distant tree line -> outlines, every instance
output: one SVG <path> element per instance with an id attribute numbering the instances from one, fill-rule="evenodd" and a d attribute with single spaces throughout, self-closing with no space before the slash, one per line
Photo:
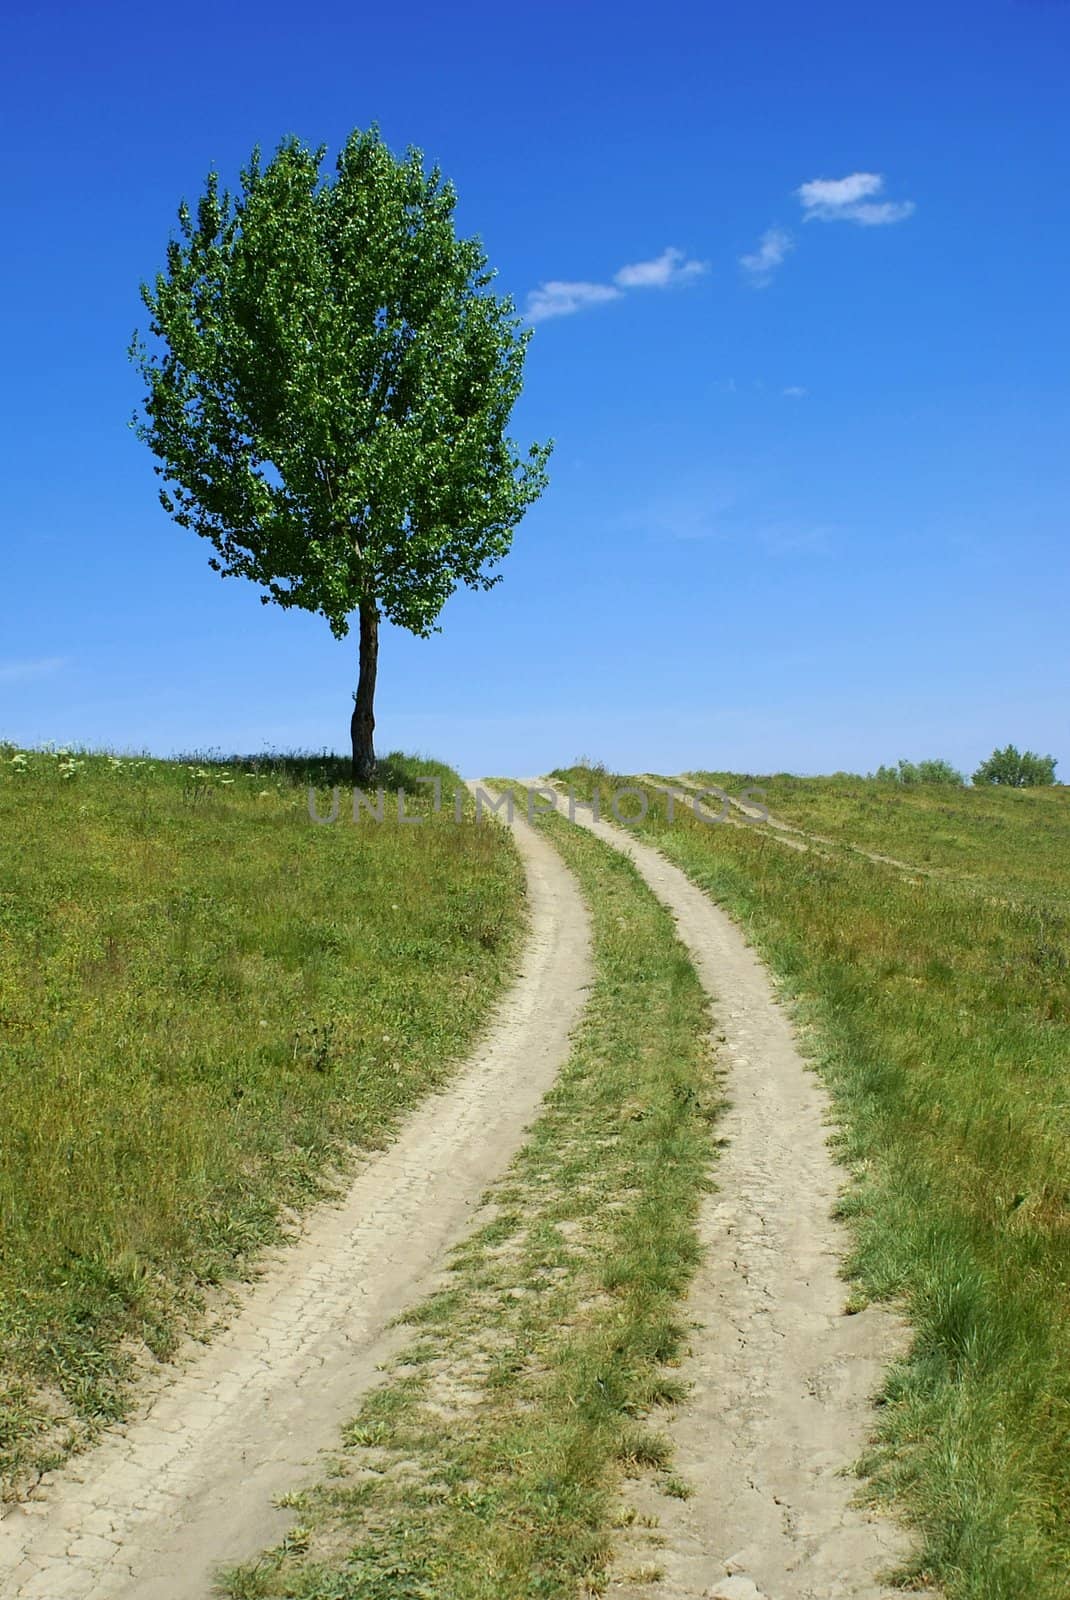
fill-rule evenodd
<path id="1" fill-rule="evenodd" d="M 1021 752 L 1012 744 L 995 750 L 973 773 L 972 782 L 976 785 L 999 785 L 1020 788 L 1055 784 L 1056 759 L 1050 755 L 1042 756 L 1030 751 Z M 872 775 L 878 780 L 903 786 L 930 784 L 957 786 L 966 784 L 965 776 L 948 761 L 941 759 L 930 759 L 914 762 L 900 759 L 895 766 L 882 766 Z"/>

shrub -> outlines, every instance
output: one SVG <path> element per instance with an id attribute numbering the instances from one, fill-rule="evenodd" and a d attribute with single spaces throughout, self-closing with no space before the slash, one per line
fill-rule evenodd
<path id="1" fill-rule="evenodd" d="M 878 780 L 906 785 L 928 784 L 961 785 L 965 783 L 964 775 L 948 762 L 941 759 L 928 759 L 915 763 L 900 759 L 896 767 L 880 766 L 874 775 Z"/>
<path id="2" fill-rule="evenodd" d="M 1051 756 L 1041 756 L 1031 751 L 1019 752 L 1012 743 L 1001 749 L 997 748 L 986 761 L 982 762 L 973 775 L 973 784 L 997 784 L 1018 787 L 1029 787 L 1055 784 L 1056 759 Z"/>

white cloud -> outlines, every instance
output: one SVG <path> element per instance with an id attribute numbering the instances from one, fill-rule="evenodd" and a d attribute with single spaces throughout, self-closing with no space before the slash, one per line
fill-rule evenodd
<path id="1" fill-rule="evenodd" d="M 763 234 L 755 251 L 740 257 L 739 262 L 755 287 L 765 287 L 770 282 L 775 271 L 782 263 L 795 244 L 790 232 L 773 226 Z"/>
<path id="2" fill-rule="evenodd" d="M 660 256 L 652 260 L 623 266 L 614 276 L 614 282 L 623 289 L 651 287 L 664 288 L 692 280 L 708 271 L 708 263 L 686 258 L 683 251 L 671 246 L 666 248 Z"/>
<path id="3" fill-rule="evenodd" d="M 30 660 L 22 660 L 0 663 L 0 683 L 11 683 L 27 681 L 51 675 L 63 669 L 67 663 L 66 658 L 55 657 Z"/>
<path id="4" fill-rule="evenodd" d="M 550 280 L 531 291 L 527 298 L 526 317 L 532 323 L 555 317 L 571 315 L 594 306 L 621 298 L 626 290 L 642 288 L 667 288 L 691 281 L 708 271 L 708 263 L 687 258 L 682 250 L 669 245 L 657 259 L 624 265 L 615 273 L 612 283 Z"/>
<path id="5" fill-rule="evenodd" d="M 853 204 L 880 192 L 883 186 L 883 177 L 876 174 L 856 173 L 839 180 L 813 180 L 800 186 L 797 192 L 804 208 L 825 207 L 834 209 Z"/>
<path id="6" fill-rule="evenodd" d="M 528 321 L 535 322 L 555 317 L 570 315 L 593 306 L 620 298 L 622 291 L 613 285 L 579 281 L 575 282 L 553 280 L 543 284 L 528 294 L 527 313 Z"/>
<path id="7" fill-rule="evenodd" d="M 851 209 L 851 219 L 861 224 L 870 226 L 896 223 L 911 216 L 916 208 L 912 200 L 902 202 L 883 202 L 872 204 L 861 204 Z"/>
<path id="8" fill-rule="evenodd" d="M 790 385 L 783 388 L 781 392 L 783 396 L 798 399 L 806 397 L 809 391 L 804 386 L 796 385 Z"/>
<path id="9" fill-rule="evenodd" d="M 895 202 L 875 199 L 884 189 L 884 177 L 879 174 L 859 172 L 840 179 L 815 179 L 802 184 L 796 192 L 803 208 L 805 220 L 849 220 L 864 226 L 886 225 L 907 219 L 915 209 L 914 201 Z"/>

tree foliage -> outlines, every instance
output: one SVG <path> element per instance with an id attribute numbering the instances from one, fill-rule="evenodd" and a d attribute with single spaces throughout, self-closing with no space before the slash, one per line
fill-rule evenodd
<path id="1" fill-rule="evenodd" d="M 148 390 L 137 428 L 158 459 L 164 509 L 214 545 L 213 568 L 260 584 L 265 601 L 319 613 L 342 638 L 355 611 L 376 624 L 380 615 L 419 635 L 429 634 L 456 585 L 488 589 L 523 512 L 545 487 L 549 445 L 519 453 L 505 432 L 521 386 L 526 338 L 510 299 L 490 293 L 492 278 L 480 242 L 456 235 L 454 189 L 414 151 L 397 160 L 374 130 L 352 134 L 337 158 L 333 180 L 323 172 L 324 155 L 288 138 L 265 167 L 256 151 L 233 197 L 212 173 L 195 209 L 183 204 L 164 272 L 141 290 L 156 343 L 131 348 Z"/>
<path id="2" fill-rule="evenodd" d="M 1050 755 L 1042 756 L 1030 751 L 1021 752 L 1011 743 L 1005 747 L 996 749 L 978 768 L 973 775 L 973 783 L 1025 787 L 1051 785 L 1055 783 L 1056 759 Z"/>
<path id="3" fill-rule="evenodd" d="M 901 758 L 896 766 L 880 766 L 874 775 L 879 780 L 909 786 L 921 784 L 962 785 L 966 782 L 964 776 L 949 762 L 942 759 L 926 759 L 916 763 Z"/>

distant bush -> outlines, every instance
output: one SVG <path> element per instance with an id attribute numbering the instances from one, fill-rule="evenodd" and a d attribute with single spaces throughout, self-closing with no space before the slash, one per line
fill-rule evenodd
<path id="1" fill-rule="evenodd" d="M 880 781 L 910 786 L 921 784 L 964 785 L 965 776 L 948 762 L 941 759 L 928 759 L 915 763 L 900 759 L 896 767 L 880 766 L 874 775 Z"/>
<path id="2" fill-rule="evenodd" d="M 1003 748 L 994 750 L 991 756 L 979 766 L 973 775 L 973 784 L 995 784 L 1019 787 L 1051 785 L 1055 783 L 1056 760 L 1051 756 L 1041 756 L 1031 751 L 1019 752 L 1015 746 L 1010 744 Z"/>
<path id="3" fill-rule="evenodd" d="M 574 760 L 570 768 L 561 770 L 571 771 L 578 770 L 586 770 L 598 777 L 605 778 L 609 776 L 609 770 L 605 763 L 595 759 L 585 754 L 580 754 Z"/>

